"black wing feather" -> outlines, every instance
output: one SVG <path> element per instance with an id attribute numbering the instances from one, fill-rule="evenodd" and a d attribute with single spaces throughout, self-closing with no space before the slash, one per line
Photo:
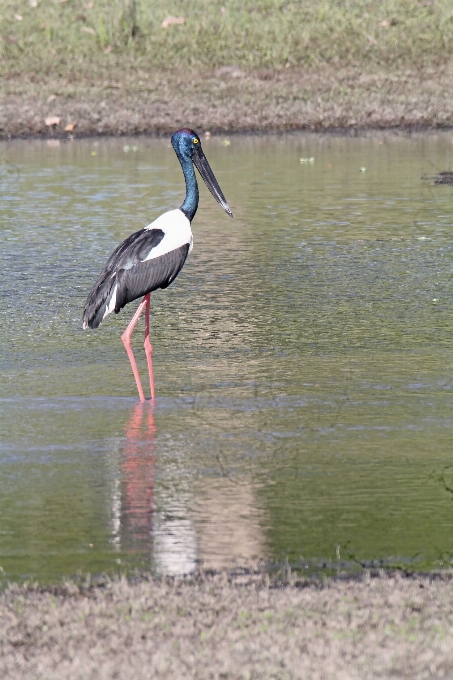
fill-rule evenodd
<path id="1" fill-rule="evenodd" d="M 176 277 L 186 260 L 189 248 L 189 243 L 184 245 L 174 251 L 150 260 L 146 260 L 152 249 L 159 245 L 166 233 L 159 229 L 147 230 L 143 229 L 126 238 L 113 252 L 87 298 L 84 310 L 83 319 L 84 327 L 96 328 L 100 325 L 116 285 L 117 286 L 115 314 L 129 302 L 154 290 L 167 287 Z"/>
<path id="2" fill-rule="evenodd" d="M 165 235 L 164 231 L 160 229 L 143 229 L 132 234 L 119 245 L 114 251 L 107 262 L 104 271 L 109 271 L 127 268 L 145 259 L 152 249 L 156 247 L 161 242 Z"/>
<path id="3" fill-rule="evenodd" d="M 127 270 L 121 270 L 116 278 L 118 283 L 117 295 L 114 313 L 118 313 L 126 304 L 159 288 L 164 288 L 168 287 L 178 274 L 183 266 L 187 257 L 189 249 L 189 244 L 186 244 L 166 254 L 138 264 Z"/>
<path id="4" fill-rule="evenodd" d="M 132 234 L 116 247 L 111 255 L 89 294 L 84 308 L 83 319 L 84 327 L 97 328 L 102 320 L 116 281 L 116 274 L 123 269 L 127 269 L 146 258 L 150 251 L 159 244 L 166 234 L 161 229 L 142 229 Z"/>

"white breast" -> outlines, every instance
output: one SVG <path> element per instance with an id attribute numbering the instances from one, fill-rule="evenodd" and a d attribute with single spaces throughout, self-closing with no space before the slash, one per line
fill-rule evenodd
<path id="1" fill-rule="evenodd" d="M 177 249 L 186 244 L 190 244 L 189 253 L 192 248 L 193 238 L 189 219 L 185 215 L 179 208 L 165 213 L 145 228 L 146 230 L 159 229 L 163 231 L 165 235 L 159 245 L 153 248 L 145 260 L 153 259 Z"/>

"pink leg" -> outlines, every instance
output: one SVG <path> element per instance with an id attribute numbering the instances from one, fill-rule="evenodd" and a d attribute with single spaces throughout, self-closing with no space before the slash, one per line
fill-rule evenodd
<path id="1" fill-rule="evenodd" d="M 149 295 L 144 297 L 131 321 L 123 333 L 121 337 L 130 361 L 139 394 L 140 401 L 145 403 L 145 399 L 139 375 L 137 367 L 131 347 L 131 336 L 135 326 L 146 305 L 149 304 Z"/>
<path id="2" fill-rule="evenodd" d="M 149 375 L 151 395 L 151 399 L 154 400 L 155 396 L 154 382 L 152 360 L 152 346 L 150 342 L 149 335 L 150 323 L 150 293 L 143 299 L 146 300 L 145 325 L 145 334 L 144 347 L 147 359 Z"/>

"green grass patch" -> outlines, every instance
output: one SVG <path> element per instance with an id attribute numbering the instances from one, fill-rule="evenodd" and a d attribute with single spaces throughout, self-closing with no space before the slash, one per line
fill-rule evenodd
<path id="1" fill-rule="evenodd" d="M 367 1 L 299 0 L 159 0 L 3 0 L 0 9 L 0 60 L 2 73 L 14 77 L 20 74 L 39 77 L 93 69 L 100 64 L 103 68 L 131 61 L 143 67 L 180 69 L 234 65 L 247 69 L 298 67 L 313 69 L 324 62 L 347 66 L 362 66 L 368 71 L 372 66 L 423 67 L 443 64 L 453 55 L 453 6 L 450 0 Z M 162 23 L 168 16 L 183 17 L 184 23 L 163 27 Z"/>

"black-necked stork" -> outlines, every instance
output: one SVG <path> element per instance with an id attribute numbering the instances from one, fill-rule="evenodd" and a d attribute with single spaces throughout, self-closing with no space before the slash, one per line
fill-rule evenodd
<path id="1" fill-rule="evenodd" d="M 145 337 L 144 346 L 147 359 L 152 400 L 154 397 L 154 385 L 152 363 L 152 348 L 149 338 L 150 293 L 159 288 L 167 288 L 180 272 L 193 245 L 191 223 L 197 210 L 199 199 L 198 187 L 194 168 L 194 164 L 213 196 L 228 214 L 233 217 L 232 213 L 202 150 L 199 136 L 192 129 L 182 128 L 172 135 L 171 142 L 182 167 L 186 184 L 186 197 L 180 208 L 165 213 L 149 225 L 125 239 L 113 252 L 88 296 L 83 313 L 83 328 L 97 328 L 107 315 L 113 312 L 117 313 L 128 303 L 140 297 L 144 297 L 132 319 L 121 337 L 131 364 L 141 403 L 145 399 L 130 341 L 133 330 L 140 316 L 145 308 Z"/>

